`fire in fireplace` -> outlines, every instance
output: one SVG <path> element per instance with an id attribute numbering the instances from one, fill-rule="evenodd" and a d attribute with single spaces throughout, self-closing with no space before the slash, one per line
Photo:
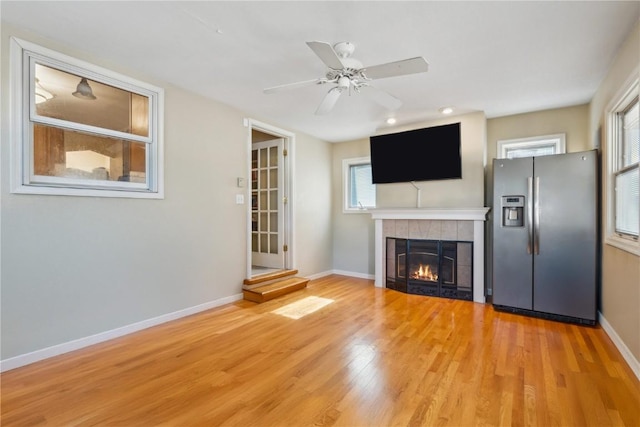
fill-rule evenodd
<path id="1" fill-rule="evenodd" d="M 387 287 L 393 289 L 408 293 L 435 296 L 441 296 L 460 299 L 472 300 L 472 242 L 462 241 L 445 241 L 387 238 Z"/>
<path id="2" fill-rule="evenodd" d="M 414 270 L 410 277 L 413 279 L 427 281 L 438 282 L 438 275 L 436 271 L 434 271 L 430 265 L 424 265 L 420 264 L 417 271 Z"/>

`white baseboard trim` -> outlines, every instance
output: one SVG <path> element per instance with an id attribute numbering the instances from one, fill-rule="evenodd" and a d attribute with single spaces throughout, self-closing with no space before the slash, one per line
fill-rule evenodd
<path id="1" fill-rule="evenodd" d="M 310 279 L 311 280 L 319 279 L 330 275 L 334 273 L 330 270 L 328 271 L 326 271 L 310 275 L 304 275 L 304 277 L 306 277 Z"/>
<path id="2" fill-rule="evenodd" d="M 625 360 L 638 379 L 640 380 L 640 362 L 636 358 L 613 328 L 604 317 L 601 312 L 598 312 L 599 322 L 605 332 L 610 338 Z"/>
<path id="3" fill-rule="evenodd" d="M 13 357 L 0 361 L 0 372 L 3 372 L 76 350 L 136 332 L 154 326 L 184 317 L 223 305 L 237 301 L 242 299 L 242 294 L 238 294 L 222 298 L 195 306 L 173 312 L 93 335 L 74 340 Z"/>
<path id="4" fill-rule="evenodd" d="M 329 270 L 327 271 L 311 275 L 304 276 L 307 277 L 311 280 L 317 279 L 328 276 L 333 274 L 347 276 L 357 278 L 374 280 L 375 276 L 373 274 L 369 274 L 353 272 L 341 270 Z"/>
<path id="5" fill-rule="evenodd" d="M 341 270 L 332 270 L 332 274 L 334 274 L 352 277 L 357 278 L 374 280 L 376 275 L 372 274 L 360 273 Z"/>

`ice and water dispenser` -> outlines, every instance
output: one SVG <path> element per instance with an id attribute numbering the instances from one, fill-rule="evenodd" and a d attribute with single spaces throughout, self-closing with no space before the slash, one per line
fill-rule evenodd
<path id="1" fill-rule="evenodd" d="M 524 227 L 524 203 L 525 199 L 524 196 L 502 196 L 501 201 L 502 223 L 502 227 Z"/>

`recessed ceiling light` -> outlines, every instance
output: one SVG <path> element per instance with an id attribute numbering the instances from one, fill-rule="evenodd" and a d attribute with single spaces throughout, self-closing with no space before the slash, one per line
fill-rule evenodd
<path id="1" fill-rule="evenodd" d="M 386 122 L 387 124 L 392 125 L 396 123 L 396 119 L 392 117 L 391 117 L 386 120 Z"/>
<path id="2" fill-rule="evenodd" d="M 453 108 L 451 107 L 444 107 L 439 109 L 440 113 L 447 115 L 452 113 L 453 112 Z"/>

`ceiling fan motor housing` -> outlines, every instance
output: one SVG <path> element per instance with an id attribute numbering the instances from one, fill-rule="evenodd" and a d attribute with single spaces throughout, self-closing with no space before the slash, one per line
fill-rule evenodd
<path id="1" fill-rule="evenodd" d="M 342 59 L 350 57 L 352 53 L 353 53 L 355 49 L 355 45 L 349 42 L 339 42 L 334 45 L 333 48 L 337 55 Z"/>

